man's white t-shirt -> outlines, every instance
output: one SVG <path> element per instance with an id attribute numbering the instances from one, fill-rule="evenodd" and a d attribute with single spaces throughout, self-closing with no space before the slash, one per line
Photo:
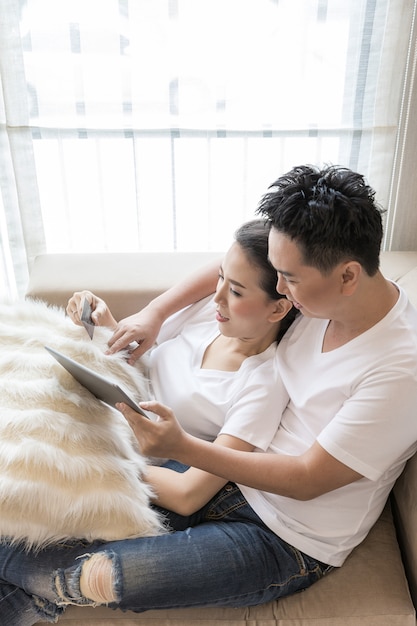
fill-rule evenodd
<path id="1" fill-rule="evenodd" d="M 363 476 L 360 480 L 309 501 L 300 501 L 240 486 L 250 505 L 274 532 L 296 548 L 330 565 L 340 566 L 353 548 L 362 541 L 380 514 L 395 480 L 401 472 L 407 459 L 416 451 L 417 431 L 417 312 L 408 301 L 406 294 L 401 289 L 399 299 L 388 315 L 372 328 L 341 347 L 326 353 L 321 350 L 328 321 L 301 317 L 290 329 L 278 347 L 277 356 L 278 369 L 291 399 L 284 413 L 278 430 L 269 448 L 269 453 L 299 455 L 309 448 L 316 440 L 328 453 Z"/>
<path id="2" fill-rule="evenodd" d="M 281 381 L 275 356 L 277 348 L 276 342 L 260 354 L 246 358 L 238 370 L 233 372 L 201 368 L 202 359 L 207 348 L 219 334 L 218 324 L 215 318 L 215 304 L 212 295 L 170 317 L 163 325 L 157 339 L 157 346 L 150 352 L 149 369 L 153 397 L 170 407 L 185 430 L 197 437 L 212 441 L 221 433 L 229 434 L 245 441 L 262 450 L 267 449 L 277 429 L 282 413 L 288 401 L 288 395 Z"/>

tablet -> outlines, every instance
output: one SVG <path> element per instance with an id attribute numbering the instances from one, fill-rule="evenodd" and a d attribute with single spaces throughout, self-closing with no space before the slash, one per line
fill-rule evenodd
<path id="1" fill-rule="evenodd" d="M 98 399 L 115 408 L 116 403 L 123 402 L 139 413 L 143 415 L 149 419 L 149 417 L 141 407 L 133 400 L 129 396 L 118 384 L 105 378 L 105 377 L 82 365 L 65 355 L 50 347 L 45 346 L 45 348 L 75 379 L 92 393 Z"/>

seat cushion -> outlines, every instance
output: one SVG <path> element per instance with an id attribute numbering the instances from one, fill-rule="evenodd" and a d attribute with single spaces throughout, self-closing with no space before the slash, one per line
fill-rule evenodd
<path id="1" fill-rule="evenodd" d="M 394 527 L 389 503 L 380 518 L 362 544 L 355 549 L 342 567 L 333 571 L 306 591 L 284 599 L 255 607 L 238 608 L 175 609 L 138 613 L 115 611 L 105 607 L 91 608 L 70 607 L 59 621 L 66 626 L 108 626 L 119 623 L 123 626 L 209 626 L 217 624 L 224 626 L 242 626 L 247 624 L 257 626 L 415 626 L 415 611 L 411 601 Z"/>

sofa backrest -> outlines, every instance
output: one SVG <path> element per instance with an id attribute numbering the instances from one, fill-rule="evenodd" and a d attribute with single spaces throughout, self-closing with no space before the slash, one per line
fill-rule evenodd
<path id="1" fill-rule="evenodd" d="M 75 291 L 90 290 L 107 302 L 115 318 L 119 320 L 140 310 L 152 299 L 200 267 L 215 261 L 221 262 L 223 252 L 133 252 L 131 253 L 73 253 L 41 254 L 35 258 L 30 274 L 26 297 L 41 299 L 53 305 L 65 307 L 69 299 Z"/>

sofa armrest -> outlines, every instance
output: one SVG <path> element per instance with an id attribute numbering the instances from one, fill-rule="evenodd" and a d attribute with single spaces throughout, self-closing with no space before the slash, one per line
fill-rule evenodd
<path id="1" fill-rule="evenodd" d="M 43 300 L 52 305 L 65 307 L 68 300 L 75 291 L 87 289 L 104 299 L 109 306 L 115 318 L 119 320 L 138 311 L 152 299 L 195 270 L 217 259 L 221 261 L 223 252 L 175 252 L 157 253 L 136 252 L 132 253 L 109 253 L 43 254 L 36 257 L 31 272 L 26 297 Z"/>

